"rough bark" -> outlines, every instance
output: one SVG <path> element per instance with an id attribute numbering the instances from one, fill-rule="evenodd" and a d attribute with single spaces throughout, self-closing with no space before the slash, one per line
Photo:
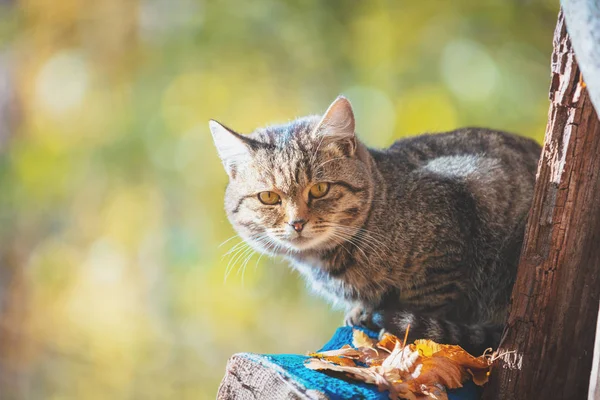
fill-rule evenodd
<path id="1" fill-rule="evenodd" d="M 600 3 L 596 0 L 561 0 L 568 31 L 572 39 L 574 49 L 591 99 L 597 111 L 600 110 Z M 596 337 L 588 398 L 593 399 L 600 399 L 600 316 L 596 330 Z"/>
<path id="2" fill-rule="evenodd" d="M 585 399 L 588 393 L 600 294 L 600 123 L 581 78 L 562 12 L 555 31 L 550 94 L 551 103 L 542 156 L 538 166 L 537 181 L 516 281 L 513 291 L 505 336 L 500 346 L 501 352 L 510 352 L 500 359 L 485 390 L 485 399 Z"/>

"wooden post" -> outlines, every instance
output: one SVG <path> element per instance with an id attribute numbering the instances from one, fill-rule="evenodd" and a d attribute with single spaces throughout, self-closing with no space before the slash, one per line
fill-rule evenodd
<path id="1" fill-rule="evenodd" d="M 600 3 L 596 0 L 561 0 L 561 4 L 564 14 L 569 35 L 573 44 L 574 51 L 586 83 L 590 89 L 589 94 L 597 112 L 600 110 Z"/>
<path id="2" fill-rule="evenodd" d="M 500 347 L 500 352 L 509 352 L 498 361 L 483 395 L 487 399 L 585 399 L 588 394 L 600 295 L 600 123 L 582 79 L 561 11 L 554 36 L 554 50 L 552 56 L 551 104 L 543 151 L 538 167 L 537 180 L 517 277 L 512 296 L 506 332 Z"/>

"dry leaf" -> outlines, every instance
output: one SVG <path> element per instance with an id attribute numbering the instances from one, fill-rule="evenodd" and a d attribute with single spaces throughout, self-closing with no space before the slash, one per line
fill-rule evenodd
<path id="1" fill-rule="evenodd" d="M 319 359 L 310 359 L 305 363 L 305 367 L 315 370 L 325 370 L 341 372 L 354 379 L 377 385 L 379 391 L 389 390 L 390 392 L 395 394 L 397 399 L 418 399 L 410 390 L 407 384 L 395 383 L 389 380 L 392 376 L 384 377 L 384 370 L 379 367 L 368 368 L 358 367 L 346 367 L 327 363 Z"/>
<path id="2" fill-rule="evenodd" d="M 403 372 L 407 372 L 414 368 L 415 362 L 419 358 L 419 353 L 416 351 L 412 351 L 409 346 L 402 347 L 398 341 L 395 348 L 390 355 L 382 362 L 381 366 L 385 368 L 393 369 L 397 369 Z"/>
<path id="3" fill-rule="evenodd" d="M 356 329 L 354 330 L 353 331 L 353 346 L 356 348 L 373 348 L 373 347 L 377 341 L 376 340 L 369 337 L 366 333 L 361 330 Z"/>
<path id="4" fill-rule="evenodd" d="M 390 334 L 385 334 L 379 342 L 369 338 L 363 331 L 355 330 L 353 334 L 353 344 L 356 349 L 346 345 L 342 349 L 310 354 L 313 358 L 307 360 L 305 367 L 316 370 L 327 370 L 340 372 L 349 378 L 376 385 L 380 391 L 389 390 L 391 399 L 434 399 L 447 400 L 446 389 L 460 388 L 466 380 L 471 379 L 480 386 L 487 382 L 491 365 L 491 355 L 476 357 L 472 356 L 459 346 L 439 344 L 429 340 L 417 340 L 412 344 L 404 345 L 400 339 Z"/>
<path id="5" fill-rule="evenodd" d="M 415 345 L 421 354 L 426 356 L 439 355 L 452 360 L 463 368 L 473 380 L 475 384 L 481 386 L 487 382 L 489 378 L 490 364 L 490 359 L 487 357 L 474 357 L 459 346 L 453 345 L 441 345 L 430 340 L 416 340 Z"/>
<path id="6" fill-rule="evenodd" d="M 419 384 L 430 385 L 436 383 L 443 385 L 445 387 L 450 389 L 462 387 L 462 383 L 466 380 L 468 373 L 458 364 L 449 359 L 442 356 L 436 355 L 432 357 L 424 357 L 420 360 L 422 366 L 418 375 L 414 377 L 414 383 Z"/>
<path id="7" fill-rule="evenodd" d="M 321 357 L 317 357 L 321 360 L 324 360 L 334 364 L 353 367 L 357 365 L 356 364 L 352 359 L 344 357 L 334 356 L 323 356 Z"/>
<path id="8" fill-rule="evenodd" d="M 388 350 L 390 353 L 395 347 L 397 342 L 398 343 L 403 343 L 397 337 L 391 334 L 387 333 L 385 333 L 383 337 L 381 339 L 376 345 L 378 348 Z"/>
<path id="9" fill-rule="evenodd" d="M 325 351 L 317 353 L 309 353 L 308 356 L 311 357 L 335 357 L 339 356 L 350 357 L 359 357 L 363 354 L 358 350 L 353 348 L 347 345 L 337 350 L 333 350 Z"/>

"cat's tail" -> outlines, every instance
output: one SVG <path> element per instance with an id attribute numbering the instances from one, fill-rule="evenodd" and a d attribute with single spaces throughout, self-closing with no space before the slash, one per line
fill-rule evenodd
<path id="1" fill-rule="evenodd" d="M 411 342 L 417 339 L 429 339 L 441 344 L 457 344 L 473 355 L 479 356 L 488 348 L 496 349 L 499 344 L 503 330 L 503 325 L 485 323 L 471 324 L 463 324 L 444 319 L 421 315 L 407 311 L 388 310 L 375 313 L 372 322 L 378 327 L 399 337 L 404 337 L 409 324 L 408 340 Z"/>

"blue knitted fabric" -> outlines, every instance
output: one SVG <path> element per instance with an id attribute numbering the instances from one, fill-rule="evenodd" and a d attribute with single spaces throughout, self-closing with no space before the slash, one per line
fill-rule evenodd
<path id="1" fill-rule="evenodd" d="M 379 392 L 376 386 L 355 381 L 347 381 L 333 377 L 321 372 L 308 369 L 304 366 L 304 362 L 308 357 L 300 355 L 285 354 L 275 355 L 263 355 L 245 354 L 254 361 L 277 369 L 281 373 L 292 379 L 308 389 L 313 389 L 325 394 L 332 400 L 341 399 L 366 399 L 370 400 L 381 399 L 389 399 L 387 391 Z M 320 351 L 339 349 L 346 344 L 352 344 L 352 328 L 348 327 L 337 328 L 333 337 L 323 347 Z M 469 381 L 462 388 L 448 391 L 449 400 L 476 400 L 480 398 L 480 389 L 476 385 Z M 367 334 L 374 338 L 378 337 L 375 332 L 364 330 Z"/>

